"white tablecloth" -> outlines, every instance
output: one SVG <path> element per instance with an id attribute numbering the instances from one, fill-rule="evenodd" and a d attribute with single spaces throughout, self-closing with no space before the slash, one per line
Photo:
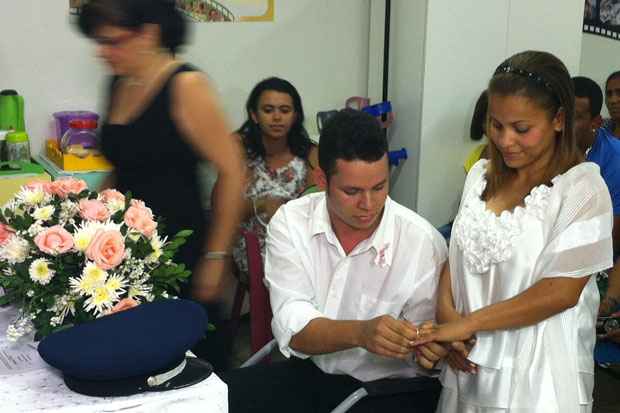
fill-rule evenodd
<path id="1" fill-rule="evenodd" d="M 47 365 L 38 357 L 38 353 L 32 351 L 28 352 L 24 345 L 18 346 L 11 344 L 4 339 L 8 319 L 12 315 L 5 309 L 0 309 L 0 363 L 8 363 L 17 350 L 25 349 L 23 355 L 30 361 L 24 369 L 10 372 L 0 370 L 0 413 L 17 412 L 21 413 L 28 412 L 96 413 L 101 412 L 172 412 L 187 413 L 197 411 L 201 413 L 228 413 L 227 386 L 214 373 L 207 379 L 195 385 L 182 389 L 160 392 L 144 393 L 127 397 L 104 398 L 85 396 L 74 392 L 67 388 L 59 371 Z"/>

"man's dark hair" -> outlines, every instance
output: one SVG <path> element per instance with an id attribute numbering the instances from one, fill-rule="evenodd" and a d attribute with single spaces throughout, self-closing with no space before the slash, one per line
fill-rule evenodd
<path id="1" fill-rule="evenodd" d="M 575 89 L 575 96 L 581 98 L 587 98 L 589 101 L 589 108 L 592 119 L 600 114 L 603 102 L 603 94 L 601 89 L 595 81 L 587 77 L 582 76 L 572 77 Z"/>
<path id="2" fill-rule="evenodd" d="M 322 130 L 319 145 L 319 165 L 326 175 L 328 180 L 336 171 L 336 161 L 340 159 L 348 161 L 361 160 L 368 162 L 375 162 L 381 159 L 388 151 L 387 139 L 381 128 L 377 119 L 365 112 L 349 109 L 345 109 L 340 111 L 329 120 Z"/>
<path id="3" fill-rule="evenodd" d="M 608 83 L 612 80 L 617 78 L 620 77 L 620 71 L 616 71 L 612 73 L 607 77 L 605 84 L 605 89 L 607 89 L 608 85 Z"/>

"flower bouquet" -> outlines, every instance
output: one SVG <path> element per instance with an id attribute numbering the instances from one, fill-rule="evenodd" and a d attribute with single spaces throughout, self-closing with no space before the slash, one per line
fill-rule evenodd
<path id="1" fill-rule="evenodd" d="M 0 286 L 5 292 L 0 298 L 0 305 L 12 304 L 18 308 L 18 317 L 7 329 L 7 338 L 15 340 L 34 331 L 37 338 L 41 338 L 61 328 L 97 318 L 119 309 L 165 297 L 179 290 L 179 283 L 191 274 L 183 265 L 172 262 L 174 254 L 192 232 L 183 230 L 169 240 L 157 232 L 158 224 L 150 209 L 140 200 L 132 199 L 130 192 L 124 195 L 112 188 L 101 192 L 90 191 L 84 181 L 72 178 L 65 178 L 52 182 L 26 184 L 0 211 Z"/>

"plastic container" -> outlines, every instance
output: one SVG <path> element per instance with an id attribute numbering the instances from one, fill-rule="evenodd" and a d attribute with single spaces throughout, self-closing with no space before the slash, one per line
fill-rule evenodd
<path id="1" fill-rule="evenodd" d="M 3 130 L 0 130 L 0 162 L 2 162 L 7 161 L 6 140 L 6 135 L 11 132 Z"/>
<path id="2" fill-rule="evenodd" d="M 66 153 L 68 148 L 73 145 L 80 145 L 84 149 L 96 149 L 98 145 L 96 130 L 98 121 L 90 119 L 73 119 L 69 121 L 69 128 L 62 137 L 60 144 L 60 149 Z"/>
<path id="3" fill-rule="evenodd" d="M 7 159 L 10 165 L 14 165 L 23 162 L 30 162 L 30 154 L 29 139 L 26 132 L 12 132 L 7 134 L 5 138 L 6 143 Z"/>
<path id="4" fill-rule="evenodd" d="M 69 122 L 74 119 L 83 120 L 91 120 L 98 121 L 99 117 L 97 113 L 89 111 L 63 111 L 52 114 L 56 122 L 56 137 L 59 143 L 61 139 L 69 128 Z"/>

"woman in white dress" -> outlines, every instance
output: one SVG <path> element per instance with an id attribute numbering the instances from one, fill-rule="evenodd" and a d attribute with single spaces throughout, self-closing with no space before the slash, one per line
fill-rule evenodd
<path id="1" fill-rule="evenodd" d="M 436 325 L 428 324 L 422 326 L 417 344 L 433 342 L 452 343 L 449 364 L 442 371 L 441 380 L 444 387 L 437 412 L 532 412 L 549 413 L 590 412 L 592 408 L 593 372 L 593 352 L 599 293 L 592 274 L 612 266 L 612 207 L 607 188 L 596 165 L 582 160 L 573 134 L 574 112 L 574 93 L 570 76 L 563 63 L 550 53 L 528 51 L 514 55 L 499 66 L 489 84 L 489 110 L 488 114 L 489 160 L 479 160 L 468 174 L 450 245 L 449 261 L 441 275 Z M 459 353 L 468 357 L 459 362 Z"/>

